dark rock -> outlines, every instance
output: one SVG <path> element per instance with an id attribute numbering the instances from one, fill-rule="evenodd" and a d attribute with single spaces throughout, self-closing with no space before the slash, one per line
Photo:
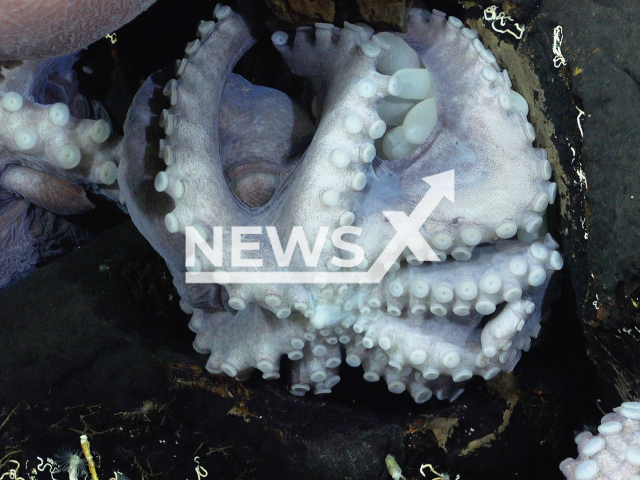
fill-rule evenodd
<path id="1" fill-rule="evenodd" d="M 588 186 L 585 193 L 586 245 L 586 271 L 573 281 L 580 286 L 579 314 L 584 324 L 589 347 L 589 354 L 624 400 L 640 398 L 640 253 L 637 240 L 640 223 L 640 184 L 637 179 L 640 160 L 637 144 L 640 133 L 640 56 L 636 47 L 640 39 L 640 6 L 635 2 L 612 1 L 604 9 L 601 1 L 582 2 L 579 15 L 561 1 L 551 2 L 544 14 L 549 24 L 557 23 L 565 25 L 565 55 L 567 59 L 567 70 L 571 72 L 572 90 L 580 102 L 580 107 L 585 113 L 583 127 L 585 132 L 581 163 Z"/>
<path id="2" fill-rule="evenodd" d="M 382 28 L 402 31 L 406 30 L 406 21 L 408 9 L 411 9 L 412 0 L 407 1 L 405 0 L 356 0 L 359 15 L 361 16 L 365 23 L 369 24 L 378 28 Z"/>
<path id="3" fill-rule="evenodd" d="M 58 385 L 64 384 L 72 391 L 85 391 L 89 402 L 100 402 L 106 397 L 122 401 L 122 396 L 159 393 L 146 383 L 155 370 L 164 366 L 161 350 L 153 352 L 157 341 L 158 321 L 166 321 L 176 315 L 175 299 L 170 297 L 171 281 L 164 264 L 137 233 L 131 223 L 127 222 L 79 249 L 31 274 L 25 281 L 19 282 L 0 292 L 2 335 L 0 339 L 2 383 L 0 402 L 12 405 L 20 401 L 36 402 Z M 137 365 L 136 369 L 125 368 L 131 362 Z M 140 305 L 153 309 L 146 312 Z"/>
<path id="4" fill-rule="evenodd" d="M 340 27 L 345 20 L 353 23 L 360 22 L 365 22 L 375 28 L 401 31 L 406 29 L 406 18 L 408 10 L 412 6 L 413 0 L 335 0 L 304 0 L 266 0 L 271 9 L 279 19 L 296 26 L 312 25 L 318 22 L 334 23 Z"/>
<path id="5" fill-rule="evenodd" d="M 298 26 L 307 25 L 312 25 L 319 22 L 333 23 L 335 12 L 335 5 L 333 0 L 315 0 L 311 1 L 305 0 L 266 0 L 269 6 L 279 19 Z"/>

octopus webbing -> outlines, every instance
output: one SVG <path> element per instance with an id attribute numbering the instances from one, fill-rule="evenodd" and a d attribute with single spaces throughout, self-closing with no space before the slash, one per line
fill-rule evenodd
<path id="1" fill-rule="evenodd" d="M 540 329 L 542 299 L 552 273 L 563 266 L 557 243 L 544 230 L 544 214 L 556 193 L 545 151 L 531 147 L 536 133 L 527 119 L 527 103 L 512 90 L 509 77 L 470 28 L 438 11 L 411 10 L 407 34 L 376 33 L 369 26 L 346 23 L 342 29 L 326 23 L 298 29 L 293 40 L 284 32 L 273 33 L 271 40 L 293 73 L 307 79 L 314 95 L 313 106 L 305 109 L 281 92 L 254 85 L 231 72 L 237 61 L 257 41 L 247 20 L 227 6 L 218 5 L 213 12 L 216 19 L 200 22 L 195 40 L 187 45 L 184 58 L 176 63 L 174 79 L 160 73 L 149 78 L 137 95 L 127 118 L 118 182 L 134 223 L 166 261 L 195 335 L 194 349 L 209 354 L 206 370 L 246 380 L 256 368 L 266 379 L 279 378 L 282 356 L 291 360 L 290 390 L 293 394 L 328 393 L 339 380 L 338 368 L 343 361 L 353 367 L 362 366 L 367 382 L 384 378 L 391 393 L 410 392 L 416 402 L 459 397 L 463 382 L 478 374 L 489 380 L 502 371 L 511 371 Z M 233 283 L 234 274 L 276 272 L 311 272 L 313 282 Z M 201 247 L 185 258 L 186 232 L 196 232 L 212 250 L 226 240 L 245 241 L 243 251 L 224 248 L 215 262 Z M 381 282 L 333 283 L 331 273 L 345 272 L 364 278 L 380 258 L 390 258 Z M 416 224 L 412 213 L 428 195 L 439 197 L 426 221 Z M 187 275 L 211 274 L 217 283 L 187 283 Z M 292 235 L 301 245 L 290 249 L 282 247 Z M 351 238 L 350 247 L 340 242 L 342 234 Z"/>

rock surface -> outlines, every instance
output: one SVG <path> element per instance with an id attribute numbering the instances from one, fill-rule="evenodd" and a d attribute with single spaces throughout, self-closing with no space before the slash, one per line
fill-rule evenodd
<path id="1" fill-rule="evenodd" d="M 335 4 L 333 0 L 321 0 L 312 2 L 296 0 L 267 0 L 268 4 L 274 13 L 282 20 L 297 25 L 312 25 L 317 22 L 333 23 L 335 15 Z"/>
<path id="2" fill-rule="evenodd" d="M 345 20 L 352 22 L 365 22 L 374 27 L 395 30 L 406 30 L 406 16 L 414 0 L 339 0 L 335 1 L 331 0 L 266 0 L 268 5 L 277 17 L 281 20 L 297 26 L 312 25 L 317 22 L 324 22 L 340 24 Z"/>

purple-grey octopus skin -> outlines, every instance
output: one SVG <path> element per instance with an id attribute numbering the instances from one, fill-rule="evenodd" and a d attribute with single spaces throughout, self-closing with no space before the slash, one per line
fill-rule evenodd
<path id="1" fill-rule="evenodd" d="M 213 11 L 219 22 L 203 21 L 198 25 L 197 40 L 186 45 L 185 58 L 176 63 L 176 79 L 151 76 L 139 91 L 127 117 L 122 159 L 118 171 L 119 184 L 134 223 L 166 261 L 196 337 L 193 348 L 209 355 L 207 370 L 245 379 L 257 368 L 265 378 L 279 378 L 281 356 L 292 359 L 290 391 L 294 394 L 327 393 L 339 380 L 338 367 L 344 358 L 349 366 L 363 366 L 368 382 L 384 378 L 391 392 L 409 391 L 416 402 L 459 397 L 462 383 L 475 374 L 491 379 L 501 371 L 511 371 L 540 329 L 543 296 L 552 273 L 563 266 L 557 243 L 544 231 L 543 214 L 556 195 L 545 151 L 531 147 L 536 133 L 526 119 L 526 102 L 510 88 L 510 80 L 472 30 L 441 12 L 410 11 L 407 34 L 374 33 L 370 27 L 346 23 L 342 30 L 326 23 L 298 29 L 293 43 L 280 31 L 271 38 L 292 72 L 308 79 L 316 94 L 315 133 L 303 155 L 290 155 L 295 138 L 307 138 L 310 129 L 295 127 L 305 117 L 291 101 L 285 113 L 270 106 L 262 112 L 263 125 L 237 136 L 243 142 L 236 152 L 252 152 L 246 157 L 228 151 L 229 131 L 223 117 L 226 91 L 239 81 L 231 72 L 238 59 L 256 42 L 244 18 L 220 4 Z M 429 189 L 422 179 L 454 169 L 455 203 L 443 199 L 419 230 L 441 261 L 424 262 L 406 249 L 380 284 L 328 284 L 322 280 L 336 249 L 326 241 L 317 267 L 305 269 L 317 273 L 316 284 L 227 284 L 224 271 L 271 272 L 277 267 L 264 227 L 275 226 L 283 244 L 295 226 L 302 226 L 311 245 L 322 227 L 356 226 L 363 229 L 355 242 L 364 249 L 364 260 L 350 271 L 366 270 L 389 244 L 396 232 L 382 211 L 412 212 Z M 186 283 L 185 230 L 191 226 L 209 242 L 215 226 L 221 226 L 227 239 L 232 226 L 261 226 L 263 233 L 256 236 L 264 266 L 242 269 L 232 266 L 226 248 L 218 284 Z M 384 147 L 385 119 L 408 139 L 415 124 L 407 120 L 417 107 L 430 109 L 417 123 L 437 116 L 425 141 L 390 140 L 391 149 Z M 213 271 L 209 260 L 197 250 L 191 272 Z M 399 120 L 388 112 L 389 103 L 410 103 Z M 295 251 L 287 271 L 305 271 L 300 251 Z M 248 84 L 245 106 L 255 104 L 252 115 L 261 109 Z M 249 188 L 229 176 L 247 170 Z M 239 125 L 250 125 L 250 120 L 240 118 Z"/>
<path id="2" fill-rule="evenodd" d="M 29 60 L 60 56 L 72 53 L 100 39 L 129 22 L 153 4 L 154 0 L 0 0 L 0 62 Z"/>
<path id="3" fill-rule="evenodd" d="M 589 431 L 584 431 L 575 436 L 575 441 L 579 454 L 576 459 L 568 458 L 561 462 L 560 469 L 568 480 L 592 479 L 605 480 L 627 479 L 632 480 L 640 480 L 640 402 L 629 401 L 622 404 L 603 416 L 597 428 L 598 432 L 594 435 Z"/>
<path id="4" fill-rule="evenodd" d="M 0 289 L 24 276 L 40 262 L 63 252 L 63 243 L 72 248 L 88 240 L 89 236 L 86 231 L 61 217 L 83 213 L 95 208 L 84 193 L 87 188 L 113 194 L 120 144 L 120 139 L 109 139 L 110 125 L 105 119 L 93 120 L 87 118 L 106 115 L 98 104 L 85 98 L 73 83 L 72 67 L 77 58 L 77 54 L 40 61 L 30 60 L 9 68 L 3 68 L 0 89 Z"/>
<path id="5" fill-rule="evenodd" d="M 284 184 L 312 138 L 314 130 L 313 124 L 299 106 L 283 93 L 266 87 L 256 86 L 236 74 L 229 73 L 222 91 L 219 112 L 219 128 L 221 167 L 225 180 L 234 194 L 238 205 L 248 216 L 264 205 L 274 192 Z M 130 179 L 129 187 L 136 197 L 126 204 L 132 218 L 148 217 L 158 219 L 159 223 L 153 228 L 163 233 L 162 239 L 150 234 L 144 234 L 163 256 L 177 253 L 173 263 L 180 264 L 180 252 L 184 250 L 184 240 L 178 249 L 166 250 L 164 244 L 181 239 L 167 233 L 163 226 L 163 214 L 172 202 L 168 197 L 159 197 L 153 183 L 160 168 L 166 164 L 158 156 L 158 145 L 164 132 L 157 123 L 147 126 L 148 119 L 159 114 L 166 99 L 161 92 L 163 87 L 171 78 L 167 73 L 161 71 L 151 76 L 140 89 L 128 114 L 125 126 L 125 138 L 123 156 L 130 160 L 120 168 L 119 175 Z M 208 298 L 204 300 L 203 308 L 208 308 Z"/>

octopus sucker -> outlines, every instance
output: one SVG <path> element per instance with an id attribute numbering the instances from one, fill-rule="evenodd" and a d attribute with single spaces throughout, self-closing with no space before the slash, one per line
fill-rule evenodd
<path id="1" fill-rule="evenodd" d="M 56 103 L 52 105 L 43 105 L 28 100 L 16 92 L 0 92 L 1 97 L 0 118 L 3 127 L 0 131 L 0 140 L 5 150 L 14 155 L 26 155 L 39 158 L 42 169 L 57 171 L 62 175 L 77 181 L 84 176 L 89 182 L 111 185 L 116 181 L 115 174 L 119 160 L 119 141 L 105 142 L 111 134 L 111 128 L 108 122 L 102 119 L 97 120 L 79 119 L 71 117 L 68 106 L 62 103 Z"/>
<path id="2" fill-rule="evenodd" d="M 491 53 L 461 21 L 440 12 L 410 11 L 407 34 L 374 31 L 370 26 L 345 22 L 343 29 L 326 23 L 271 35 L 271 41 L 291 71 L 307 80 L 314 99 L 310 113 L 282 92 L 254 85 L 231 72 L 237 61 L 257 41 L 247 19 L 225 6 L 217 5 L 213 20 L 203 20 L 174 70 L 174 79 L 163 73 L 151 76 L 137 95 L 127 120 L 118 179 L 134 222 L 166 260 L 195 334 L 194 349 L 209 355 L 206 370 L 246 380 L 257 369 L 265 379 L 279 379 L 282 359 L 291 362 L 289 391 L 295 395 L 328 393 L 338 381 L 341 364 L 363 368 L 364 381 L 385 380 L 391 393 L 408 392 L 418 404 L 434 398 L 454 400 L 464 391 L 463 384 L 476 374 L 488 380 L 502 371 L 510 372 L 540 332 L 544 294 L 553 273 L 563 267 L 558 245 L 544 229 L 544 215 L 556 192 L 544 150 L 532 148 L 536 132 L 526 118 L 529 109 Z M 403 222 L 430 190 L 430 178 L 450 179 L 456 192 L 444 197 L 401 249 L 395 236 Z M 185 266 L 185 234 L 190 227 L 213 246 L 234 236 L 251 235 L 252 243 L 243 259 L 223 248 L 216 261 L 197 248 Z M 385 251 L 399 254 L 380 283 L 329 283 L 323 274 L 342 272 L 365 273 Z M 232 283 L 232 272 L 313 272 L 314 283 Z M 186 272 L 215 272 L 217 284 L 187 284 Z M 342 228 L 354 237 L 351 250 L 341 248 L 332 234 Z M 425 243 L 434 252 L 428 257 L 420 249 Z M 289 237 L 297 240 L 287 255 Z"/>
<path id="3" fill-rule="evenodd" d="M 597 428 L 598 432 L 595 436 L 590 431 L 583 431 L 575 436 L 575 441 L 579 454 L 576 459 L 568 458 L 561 462 L 560 469 L 568 480 L 581 480 L 625 478 L 631 480 L 640 480 L 640 402 L 624 402 L 612 412 L 605 414 Z"/>

